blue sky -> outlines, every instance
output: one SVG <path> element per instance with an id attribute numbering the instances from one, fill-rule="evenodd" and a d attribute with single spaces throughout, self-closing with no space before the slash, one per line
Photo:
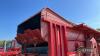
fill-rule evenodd
<path id="1" fill-rule="evenodd" d="M 100 19 L 100 0 L 0 0 L 0 40 L 10 40 L 15 38 L 16 34 L 17 25 L 21 23 L 21 22 L 25 20 L 31 16 L 35 14 L 43 8 L 45 7 L 49 7 L 50 8 L 63 17 L 67 19 L 72 22 L 79 24 L 80 23 L 85 23 L 91 27 L 97 29 L 95 28 L 100 28 L 100 21 L 99 23 Z"/>

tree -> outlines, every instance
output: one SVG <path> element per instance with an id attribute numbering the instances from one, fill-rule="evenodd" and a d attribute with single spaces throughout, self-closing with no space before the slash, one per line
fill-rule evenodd
<path id="1" fill-rule="evenodd" d="M 1 41 L 0 42 L 0 47 L 4 47 L 4 43 L 5 41 L 3 40 Z M 6 41 L 6 43 L 7 46 L 10 45 L 11 41 Z"/>
<path id="2" fill-rule="evenodd" d="M 95 29 L 98 31 L 100 31 L 100 28 Z"/>
<path id="3" fill-rule="evenodd" d="M 0 41 L 0 47 L 3 47 L 4 45 L 4 41 Z"/>

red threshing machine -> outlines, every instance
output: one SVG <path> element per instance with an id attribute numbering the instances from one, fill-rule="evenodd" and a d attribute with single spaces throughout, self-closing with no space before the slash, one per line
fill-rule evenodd
<path id="1" fill-rule="evenodd" d="M 50 9 L 49 8 L 45 8 L 42 10 L 34 16 L 31 17 L 27 20 L 18 25 L 18 27 L 16 39 L 18 43 L 22 45 L 22 52 L 23 56 L 94 56 L 99 55 L 97 46 L 98 44 L 99 39 L 100 35 L 100 32 L 97 31 L 83 24 L 77 25 L 73 23 L 66 20 L 62 17 L 57 14 Z M 93 51 L 95 52 L 90 52 Z M 98 38 L 98 41 L 97 40 Z"/>

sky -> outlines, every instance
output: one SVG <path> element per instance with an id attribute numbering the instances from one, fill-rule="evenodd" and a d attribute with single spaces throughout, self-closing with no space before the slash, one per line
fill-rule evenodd
<path id="1" fill-rule="evenodd" d="M 16 33 L 18 24 L 19 24 L 31 16 L 35 14 L 41 10 L 43 8 L 47 7 L 51 9 L 56 12 L 56 13 L 60 15 L 66 19 L 72 22 L 77 24 L 84 23 L 90 27 L 95 28 L 93 29 L 100 28 L 100 0 L 0 0 L 0 40 L 11 40 L 15 38 L 16 37 Z"/>

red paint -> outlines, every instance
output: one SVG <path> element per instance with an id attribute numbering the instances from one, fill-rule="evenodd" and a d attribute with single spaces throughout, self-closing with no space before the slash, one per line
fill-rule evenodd
<path id="1" fill-rule="evenodd" d="M 29 34 L 28 32 L 26 36 L 25 34 L 24 36 L 25 32 L 21 35 L 22 34 L 17 35 L 17 37 L 16 38 L 19 43 L 22 43 L 26 45 L 28 44 L 26 43 L 30 44 L 34 44 L 36 42 L 40 43 L 43 42 L 47 42 L 48 44 L 48 56 L 69 56 L 69 54 L 77 54 L 78 56 L 78 53 L 76 53 L 77 48 L 81 47 L 79 46 L 88 47 L 88 44 L 85 44 L 90 42 L 85 42 L 88 40 L 86 39 L 92 38 L 89 36 L 94 36 L 96 39 L 98 35 L 99 37 L 100 35 L 100 33 L 86 26 L 81 25 L 77 25 L 70 22 L 66 20 L 54 12 L 50 9 L 48 8 L 46 8 L 44 9 L 39 13 L 38 13 L 40 16 L 40 20 L 39 18 L 40 24 L 40 29 L 37 30 L 39 31 L 34 31 L 37 29 L 33 30 L 30 30 Z M 42 28 L 44 29 L 41 29 L 41 25 L 47 25 L 43 27 Z M 46 35 L 43 33 L 47 33 L 48 36 L 44 37 L 42 37 Z M 81 56 L 85 56 L 85 54 L 81 53 Z M 32 16 L 31 19 L 37 19 L 33 17 L 35 16 Z M 28 40 L 28 38 L 32 39 L 32 41 Z M 45 22 L 44 23 L 44 24 L 41 23 Z M 33 31 L 35 32 L 30 32 Z M 36 36 L 38 37 L 35 37 Z M 35 39 L 36 38 L 38 39 Z M 25 41 L 27 42 L 24 42 Z"/>

